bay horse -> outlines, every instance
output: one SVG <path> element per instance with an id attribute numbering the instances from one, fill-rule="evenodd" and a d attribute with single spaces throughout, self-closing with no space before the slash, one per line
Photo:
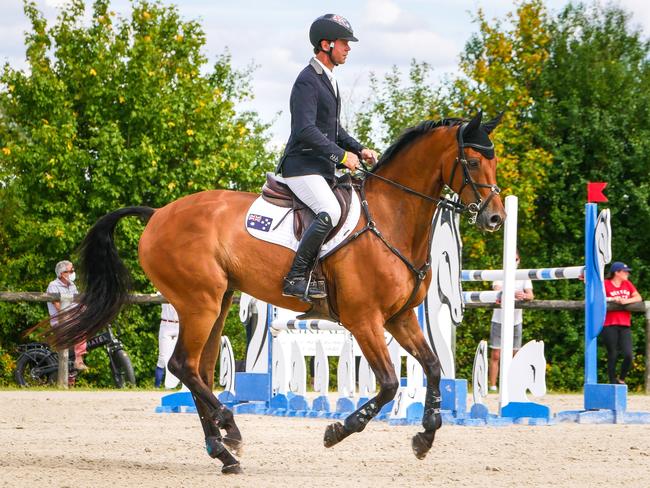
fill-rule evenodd
<path id="1" fill-rule="evenodd" d="M 454 119 L 427 121 L 405 131 L 366 175 L 359 189 L 364 215 L 353 232 L 355 238 L 321 262 L 328 287 L 330 303 L 344 327 L 353 334 L 379 382 L 379 393 L 341 422 L 327 425 L 323 444 L 329 448 L 353 433 L 361 431 L 395 395 L 399 385 L 384 338 L 384 328 L 421 364 L 427 379 L 426 397 L 421 431 L 412 438 L 412 448 L 417 458 L 425 458 L 442 423 L 440 412 L 440 363 L 424 337 L 413 309 L 424 299 L 431 279 L 430 258 L 432 219 L 444 185 L 460 195 L 459 211 L 468 210 L 479 229 L 497 231 L 506 217 L 496 182 L 496 159 L 489 135 L 498 123 L 500 116 L 482 125 L 480 112 L 470 120 Z M 139 261 L 146 275 L 178 311 L 180 326 L 179 340 L 167 367 L 191 390 L 203 428 L 208 455 L 221 461 L 223 474 L 241 472 L 237 456 L 244 443 L 232 413 L 213 394 L 214 373 L 223 327 L 236 289 L 271 304 L 297 311 L 308 311 L 309 305 L 295 298 L 282 296 L 282 280 L 292 261 L 292 250 L 253 238 L 245 229 L 245 215 L 258 194 L 217 189 L 187 196 L 160 208 L 126 207 L 105 215 L 95 223 L 80 246 L 80 277 L 85 290 L 78 307 L 62 313 L 50 339 L 59 347 L 69 346 L 92 335 L 114 319 L 128 298 L 130 275 L 118 255 L 113 236 L 116 223 L 125 216 L 139 216 L 148 222 L 139 241 Z"/>

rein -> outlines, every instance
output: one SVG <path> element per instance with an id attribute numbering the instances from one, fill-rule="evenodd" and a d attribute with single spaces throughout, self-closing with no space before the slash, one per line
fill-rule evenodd
<path id="1" fill-rule="evenodd" d="M 462 167 L 463 175 L 463 184 L 458 192 L 459 196 L 468 184 L 476 197 L 476 201 L 467 205 L 444 198 L 435 198 L 427 195 L 370 171 L 366 170 L 363 165 L 358 168 L 365 176 L 371 176 L 387 183 L 405 192 L 458 213 L 470 213 L 469 223 L 474 224 L 477 218 L 493 198 L 501 192 L 497 185 L 478 183 L 472 179 L 464 149 L 466 145 L 478 149 L 492 149 L 487 147 L 464 143 L 462 133 L 466 124 L 462 124 L 457 133 L 458 147 L 458 154 L 447 185 L 450 189 L 458 166 Z M 367 224 L 361 229 L 345 240 L 350 243 L 368 230 L 376 235 L 387 248 L 400 259 L 415 276 L 415 282 L 413 290 L 405 303 L 388 321 L 399 315 L 407 309 L 414 298 L 431 267 L 430 259 L 433 235 L 433 225 L 429 226 L 430 230 L 428 235 L 427 256 L 423 265 L 418 268 L 395 247 L 390 243 L 377 227 L 372 217 L 366 197 L 365 188 L 366 177 L 359 186 L 359 192 L 361 199 L 361 204 Z M 478 188 L 490 188 L 491 192 L 487 199 L 483 202 Z"/>

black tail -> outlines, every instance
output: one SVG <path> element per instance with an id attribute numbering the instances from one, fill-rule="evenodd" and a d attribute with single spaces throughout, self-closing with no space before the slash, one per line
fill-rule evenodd
<path id="1" fill-rule="evenodd" d="M 67 310 L 56 316 L 56 324 L 48 334 L 53 345 L 59 348 L 66 348 L 87 339 L 108 325 L 118 314 L 122 306 L 127 300 L 131 284 L 130 274 L 119 257 L 114 241 L 113 234 L 117 221 L 126 216 L 138 216 L 147 222 L 155 210 L 148 207 L 139 206 L 120 209 L 104 216 L 92 227 L 79 248 L 80 259 L 79 264 L 82 297 L 78 306 Z"/>

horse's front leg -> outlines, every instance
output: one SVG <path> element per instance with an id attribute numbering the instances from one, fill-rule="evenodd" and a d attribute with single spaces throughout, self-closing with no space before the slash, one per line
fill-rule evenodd
<path id="1" fill-rule="evenodd" d="M 367 423 L 379 413 L 383 406 L 393 399 L 398 389 L 399 385 L 390 357 L 384 336 L 383 324 L 379 321 L 373 321 L 358 322 L 355 327 L 349 329 L 353 334 L 376 377 L 379 384 L 379 393 L 347 417 L 343 424 L 337 422 L 329 425 L 326 429 L 324 439 L 324 447 L 332 447 L 351 434 L 357 432 L 361 432 L 366 427 Z"/>
<path id="2" fill-rule="evenodd" d="M 436 432 L 442 425 L 442 418 L 440 412 L 441 398 L 440 387 L 441 367 L 437 356 L 427 344 L 414 311 L 410 309 L 388 323 L 385 327 L 406 351 L 418 360 L 424 371 L 427 381 L 424 410 L 422 421 L 424 432 L 417 433 L 412 439 L 412 448 L 416 457 L 423 460 L 433 444 Z"/>

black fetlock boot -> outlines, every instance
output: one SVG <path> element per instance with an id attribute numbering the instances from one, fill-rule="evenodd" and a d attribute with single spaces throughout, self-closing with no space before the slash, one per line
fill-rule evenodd
<path id="1" fill-rule="evenodd" d="M 301 240 L 290 271 L 284 279 L 283 296 L 291 296 L 300 298 L 306 301 L 311 301 L 308 299 L 321 299 L 327 296 L 326 292 L 310 280 L 311 273 L 321 248 L 328 234 L 332 231 L 333 227 L 329 214 L 325 212 L 321 212 L 316 217 L 304 234 Z"/>

